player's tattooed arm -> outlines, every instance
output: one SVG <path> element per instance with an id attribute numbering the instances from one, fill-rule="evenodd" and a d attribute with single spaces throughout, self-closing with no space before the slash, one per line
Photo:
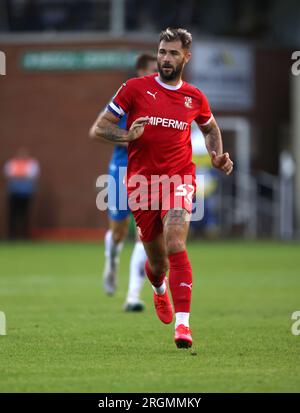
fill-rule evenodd
<path id="1" fill-rule="evenodd" d="M 223 153 L 223 147 L 221 133 L 216 121 L 213 117 L 212 119 L 208 124 L 204 126 L 199 126 L 204 136 L 207 149 L 211 157 L 211 161 L 213 166 L 218 169 L 222 170 L 224 172 L 228 175 L 232 172 L 233 168 L 233 163 L 230 158 L 229 153 Z"/>
<path id="2" fill-rule="evenodd" d="M 148 118 L 139 118 L 134 121 L 131 126 L 129 131 L 119 128 L 117 124 L 119 122 L 119 118 L 111 113 L 110 111 L 106 110 L 101 113 L 97 120 L 91 129 L 90 133 L 90 137 L 94 139 L 99 140 L 104 139 L 111 142 L 115 144 L 120 144 L 129 142 L 138 138 L 143 134 L 145 125 L 148 121 Z"/>
<path id="3" fill-rule="evenodd" d="M 117 124 L 119 122 L 119 118 L 115 116 L 109 111 L 104 111 L 99 115 L 94 123 L 90 129 L 89 134 L 90 138 L 93 139 L 120 145 L 121 146 L 127 146 L 127 142 L 121 141 L 123 140 L 118 139 L 118 136 L 122 137 L 127 135 L 127 131 L 118 127 Z M 113 139 L 108 139 L 109 135 L 113 137 Z"/>
<path id="4" fill-rule="evenodd" d="M 206 125 L 204 126 L 200 126 L 200 128 L 205 138 L 205 142 L 207 149 L 210 155 L 213 151 L 218 155 L 222 155 L 223 148 L 221 134 L 220 130 L 215 119 L 213 117 L 210 122 Z"/>

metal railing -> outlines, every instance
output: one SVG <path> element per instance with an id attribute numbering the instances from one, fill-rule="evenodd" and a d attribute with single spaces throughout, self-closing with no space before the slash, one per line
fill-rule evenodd
<path id="1" fill-rule="evenodd" d="M 247 238 L 277 238 L 287 240 L 293 239 L 294 235 L 293 214 L 293 175 L 285 176 L 282 174 L 279 176 L 272 175 L 264 171 L 260 171 L 255 175 L 248 175 L 244 181 L 248 182 L 248 186 L 243 188 L 244 195 L 241 200 L 238 197 L 240 180 L 236 179 L 238 171 L 229 178 L 220 177 L 220 181 L 217 192 L 217 201 L 216 206 L 221 235 L 226 236 L 238 235 Z"/>

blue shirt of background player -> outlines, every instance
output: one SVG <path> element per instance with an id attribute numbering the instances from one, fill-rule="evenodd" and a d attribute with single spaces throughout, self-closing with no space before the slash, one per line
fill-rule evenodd
<path id="1" fill-rule="evenodd" d="M 114 180 L 116 184 L 116 193 L 113 189 L 113 185 L 109 185 L 108 194 L 108 215 L 111 220 L 117 221 L 122 220 L 126 218 L 130 215 L 130 210 L 128 205 L 128 201 L 126 188 L 123 181 L 125 174 L 124 170 L 119 177 L 119 168 L 121 167 L 126 168 L 128 163 L 127 147 L 116 145 L 113 152 L 112 157 L 109 164 L 109 174 Z M 120 128 L 126 129 L 126 114 L 120 120 L 118 124 Z M 126 203 L 126 209 L 120 209 L 119 198 L 125 200 L 126 197 L 125 205 Z"/>
<path id="2" fill-rule="evenodd" d="M 116 165 L 117 167 L 120 166 L 127 167 L 128 162 L 127 147 L 116 145 L 114 149 L 110 163 Z M 127 118 L 126 113 L 120 120 L 118 124 L 119 128 L 126 129 L 126 124 Z"/>

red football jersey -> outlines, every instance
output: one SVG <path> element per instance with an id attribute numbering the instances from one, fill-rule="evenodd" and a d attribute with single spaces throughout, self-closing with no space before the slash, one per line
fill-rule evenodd
<path id="1" fill-rule="evenodd" d="M 192 149 L 190 136 L 191 124 L 194 120 L 200 125 L 207 125 L 213 117 L 206 96 L 197 88 L 183 81 L 176 86 L 172 86 L 162 82 L 157 74 L 131 79 L 122 85 L 108 106 L 109 110 L 120 118 L 127 112 L 127 130 L 137 118 L 148 116 L 150 119 L 141 137 L 129 143 L 128 148 L 128 157 L 127 178 L 139 174 L 144 176 L 148 179 L 153 175 L 161 175 L 165 174 L 169 176 L 177 175 L 195 174 L 195 167 L 192 161 Z"/>

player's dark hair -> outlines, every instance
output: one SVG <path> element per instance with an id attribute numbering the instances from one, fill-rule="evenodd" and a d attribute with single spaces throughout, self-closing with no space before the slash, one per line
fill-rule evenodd
<path id="1" fill-rule="evenodd" d="M 150 62 L 155 62 L 157 61 L 157 57 L 156 56 L 149 53 L 145 53 L 140 55 L 137 57 L 135 68 L 136 66 L 136 70 L 146 70 Z"/>
<path id="2" fill-rule="evenodd" d="M 180 28 L 172 28 L 168 27 L 168 28 L 161 32 L 160 35 L 160 43 L 161 41 L 172 42 L 177 41 L 181 41 L 182 45 L 183 48 L 186 49 L 190 50 L 192 43 L 192 35 L 187 30 Z"/>

